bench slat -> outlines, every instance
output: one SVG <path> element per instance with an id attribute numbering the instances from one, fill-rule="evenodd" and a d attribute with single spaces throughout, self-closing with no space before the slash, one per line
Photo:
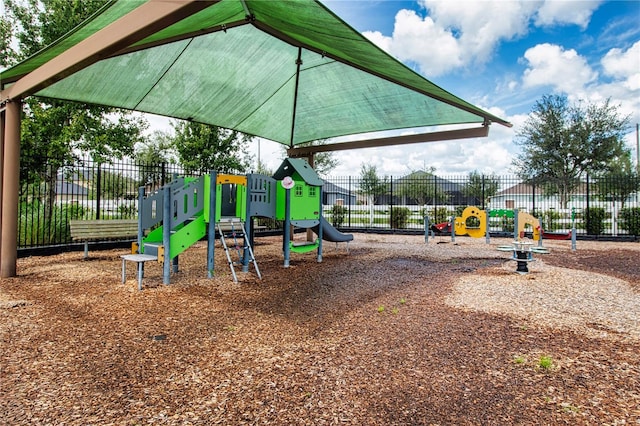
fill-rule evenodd
<path id="1" fill-rule="evenodd" d="M 73 220 L 69 222 L 72 240 L 77 241 L 81 241 L 133 237 L 137 236 L 138 230 L 138 220 Z"/>

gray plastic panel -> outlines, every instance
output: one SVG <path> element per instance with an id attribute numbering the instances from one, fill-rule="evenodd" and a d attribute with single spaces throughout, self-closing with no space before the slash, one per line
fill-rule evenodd
<path id="1" fill-rule="evenodd" d="M 275 218 L 276 202 L 276 187 L 277 181 L 271 177 L 259 174 L 249 174 L 247 177 L 247 203 L 248 217 L 260 216 L 259 217 Z"/>

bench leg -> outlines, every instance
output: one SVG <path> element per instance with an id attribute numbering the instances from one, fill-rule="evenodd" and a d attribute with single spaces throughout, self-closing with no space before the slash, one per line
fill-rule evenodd
<path id="1" fill-rule="evenodd" d="M 89 257 L 88 254 L 88 243 L 89 242 L 85 241 L 84 246 L 84 259 L 87 259 Z"/>
<path id="2" fill-rule="evenodd" d="M 126 261 L 123 257 L 122 262 L 122 284 L 125 284 L 126 280 Z"/>

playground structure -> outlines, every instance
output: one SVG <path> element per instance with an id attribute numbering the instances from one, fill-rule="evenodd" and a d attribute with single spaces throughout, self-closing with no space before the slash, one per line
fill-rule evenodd
<path id="1" fill-rule="evenodd" d="M 234 266 L 240 264 L 243 272 L 248 272 L 250 262 L 254 266 L 256 274 L 262 278 L 253 251 L 253 218 L 262 217 L 284 221 L 284 235 L 283 242 L 284 266 L 289 267 L 290 252 L 305 253 L 317 250 L 317 262 L 322 262 L 322 239 L 335 242 L 347 242 L 353 240 L 353 235 L 340 233 L 322 218 L 322 181 L 304 159 L 285 159 L 273 177 L 257 174 L 242 176 L 211 173 L 197 178 L 178 177 L 157 191 L 147 194 L 144 187 L 139 188 L 138 199 L 138 234 L 131 253 L 123 256 L 122 276 L 125 281 L 126 261 L 137 263 L 138 286 L 141 290 L 145 262 L 157 261 L 163 265 L 163 284 L 169 284 L 171 272 L 178 272 L 178 256 L 194 244 L 207 236 L 207 269 L 209 278 L 213 277 L 216 235 L 220 238 L 234 281 L 238 282 Z M 290 241 L 292 226 L 311 229 L 319 236 L 315 241 L 300 243 Z M 235 250 L 238 260 L 232 260 L 232 254 Z"/>
<path id="2" fill-rule="evenodd" d="M 441 224 L 435 224 L 425 230 L 425 238 L 428 242 L 429 228 L 434 227 L 440 231 L 448 230 L 454 240 L 456 235 L 467 235 L 474 238 L 486 237 L 486 243 L 490 243 L 490 219 L 499 217 L 514 220 L 514 240 L 512 244 L 498 246 L 497 250 L 512 253 L 512 257 L 507 260 L 517 261 L 516 273 L 523 274 L 529 273 L 527 263 L 535 261 L 532 253 L 546 254 L 550 252 L 542 245 L 543 231 L 539 220 L 530 214 L 516 209 L 512 210 L 499 209 L 484 211 L 472 205 L 464 209 L 461 217 L 452 217 L 450 222 Z M 533 243 L 523 240 L 528 225 L 532 230 L 532 239 L 538 242 L 538 246 L 533 248 Z M 429 223 L 425 219 L 425 224 Z"/>
<path id="3" fill-rule="evenodd" d="M 498 217 L 510 219 L 514 220 L 514 239 L 518 240 L 522 238 L 528 225 L 532 230 L 532 240 L 541 242 L 542 238 L 542 228 L 539 220 L 530 214 L 517 209 L 511 210 L 502 209 L 490 210 L 485 211 L 473 206 L 469 206 L 462 211 L 462 216 L 453 218 L 455 235 L 468 235 L 474 238 L 480 238 L 484 236 L 489 240 L 489 230 L 490 224 L 488 219 Z M 469 226 L 469 219 L 475 218 L 476 224 Z"/>

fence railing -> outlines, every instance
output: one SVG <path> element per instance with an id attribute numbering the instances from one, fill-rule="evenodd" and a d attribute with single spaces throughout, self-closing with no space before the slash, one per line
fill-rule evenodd
<path id="1" fill-rule="evenodd" d="M 423 230 L 425 216 L 433 223 L 444 222 L 454 215 L 459 216 L 466 206 L 474 205 L 484 209 L 518 209 L 526 211 L 541 219 L 545 230 L 560 231 L 570 229 L 574 221 L 579 233 L 595 235 L 640 235 L 640 182 L 622 177 L 608 180 L 586 179 L 580 182 L 567 194 L 559 194 L 551 190 L 548 184 L 526 185 L 514 176 L 482 176 L 471 179 L 467 176 L 445 176 L 426 175 L 418 177 L 380 177 L 376 183 L 356 177 L 333 177 L 325 179 L 323 190 L 324 215 L 336 226 L 341 228 L 379 230 L 400 229 Z M 83 160 L 61 169 L 51 177 L 35 183 L 23 183 L 20 190 L 18 246 L 22 248 L 62 245 L 71 243 L 68 222 L 73 219 L 108 219 L 137 218 L 137 189 L 143 185 L 150 191 L 158 188 L 182 171 L 178 166 L 169 164 L 143 165 L 124 160 L 101 165 L 90 160 Z M 511 224 L 507 221 L 491 220 L 491 230 L 507 230 Z M 265 221 L 276 229 L 279 225 L 274 221 Z"/>

